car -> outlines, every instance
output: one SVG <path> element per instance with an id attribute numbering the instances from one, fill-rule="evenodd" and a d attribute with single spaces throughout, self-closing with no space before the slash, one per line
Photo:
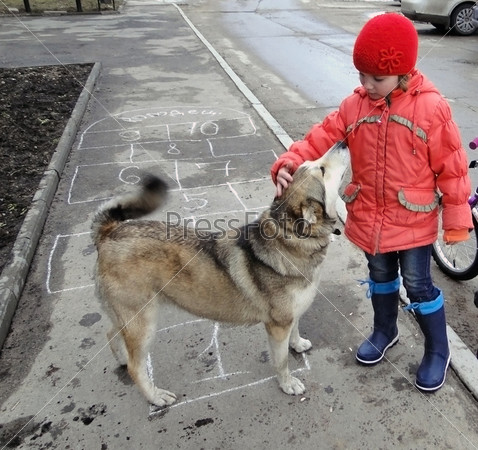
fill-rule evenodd
<path id="1" fill-rule="evenodd" d="M 478 5 L 475 5 L 472 10 L 472 21 L 477 28 L 478 28 Z"/>
<path id="2" fill-rule="evenodd" d="M 456 34 L 465 36 L 474 34 L 478 28 L 478 24 L 472 20 L 473 7 L 477 5 L 477 1 L 463 0 L 401 0 L 401 11 L 403 15 L 411 20 L 430 23 L 439 30 L 444 32 L 451 31 Z"/>

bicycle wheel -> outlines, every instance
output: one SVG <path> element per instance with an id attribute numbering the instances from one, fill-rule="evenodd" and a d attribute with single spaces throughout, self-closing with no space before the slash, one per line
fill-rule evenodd
<path id="1" fill-rule="evenodd" d="M 443 239 L 443 231 L 441 225 L 441 214 L 440 212 L 439 229 L 439 235 L 437 241 L 433 244 L 432 253 L 433 258 L 441 271 L 451 278 L 457 280 L 468 280 L 473 278 L 478 275 L 478 223 L 473 214 L 473 222 L 474 228 L 470 234 L 469 240 L 452 245 L 446 245 Z"/>

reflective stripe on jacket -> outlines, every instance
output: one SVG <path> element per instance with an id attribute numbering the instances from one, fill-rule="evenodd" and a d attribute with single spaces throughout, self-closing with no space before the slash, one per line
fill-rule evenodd
<path id="1" fill-rule="evenodd" d="M 271 172 L 274 182 L 278 171 L 284 164 L 291 163 L 293 173 L 303 161 L 317 159 L 338 140 L 344 140 L 350 149 L 352 172 L 352 182 L 345 188 L 343 197 L 348 211 L 344 232 L 352 242 L 370 254 L 401 250 L 429 244 L 436 240 L 438 228 L 438 195 L 442 193 L 443 215 L 443 229 L 448 230 L 472 229 L 471 213 L 467 202 L 470 192 L 467 157 L 462 145 L 459 130 L 452 117 L 449 105 L 429 80 L 416 69 L 410 76 L 407 92 L 397 89 L 391 93 L 389 103 L 383 99 L 376 101 L 370 99 L 362 86 L 342 102 L 338 110 L 328 115 L 322 123 L 314 125 L 304 139 L 294 143 L 286 153 L 282 154 L 272 167 Z"/>

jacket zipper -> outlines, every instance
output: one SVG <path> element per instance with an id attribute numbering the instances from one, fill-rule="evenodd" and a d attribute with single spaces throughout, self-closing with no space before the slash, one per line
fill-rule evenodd
<path id="1" fill-rule="evenodd" d="M 377 126 L 386 128 L 378 131 L 384 134 L 383 138 L 382 165 L 382 170 L 380 174 L 380 188 L 376 185 L 376 191 L 377 199 L 380 199 L 380 208 L 377 201 L 377 215 L 374 249 L 374 254 L 378 253 L 380 249 L 379 247 L 381 232 L 383 224 L 385 208 L 385 198 L 384 194 L 386 165 L 386 148 L 388 128 L 389 107 L 386 105 L 383 110 L 377 123 Z"/>

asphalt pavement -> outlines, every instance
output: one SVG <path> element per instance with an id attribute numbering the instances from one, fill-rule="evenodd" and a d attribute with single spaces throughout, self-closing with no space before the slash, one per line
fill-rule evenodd
<path id="1" fill-rule="evenodd" d="M 252 219 L 271 202 L 274 190 L 268 171 L 274 160 L 292 142 L 285 131 L 190 21 L 180 3 L 133 0 L 118 13 L 76 16 L 0 17 L 0 66 L 5 67 L 79 63 L 96 63 L 35 200 L 34 207 L 21 232 L 14 260 L 0 279 L 0 336 L 7 334 L 0 360 L 0 448 L 155 448 L 288 449 L 293 448 L 346 449 L 394 448 L 415 449 L 478 449 L 477 359 L 449 328 L 453 364 L 444 387 L 435 394 L 423 395 L 414 386 L 414 377 L 423 353 L 423 338 L 411 314 L 399 312 L 400 342 L 387 353 L 387 359 L 373 368 L 360 367 L 353 357 L 358 344 L 369 334 L 372 321 L 371 307 L 358 280 L 367 277 L 363 254 L 342 236 L 334 237 L 324 269 L 323 280 L 315 302 L 300 322 L 303 336 L 311 340 L 314 347 L 305 355 L 290 354 L 290 367 L 308 388 L 303 396 L 288 396 L 280 391 L 269 361 L 266 333 L 261 326 L 234 328 L 200 319 L 168 307 L 161 315 L 149 361 L 150 375 L 157 385 L 177 393 L 178 403 L 159 412 L 148 405 L 123 369 L 117 367 L 105 337 L 110 323 L 95 295 L 92 274 L 96 254 L 89 235 L 91 219 L 100 202 L 133 187 L 143 169 L 166 178 L 172 190 L 167 207 L 153 217 L 209 226 Z"/>

